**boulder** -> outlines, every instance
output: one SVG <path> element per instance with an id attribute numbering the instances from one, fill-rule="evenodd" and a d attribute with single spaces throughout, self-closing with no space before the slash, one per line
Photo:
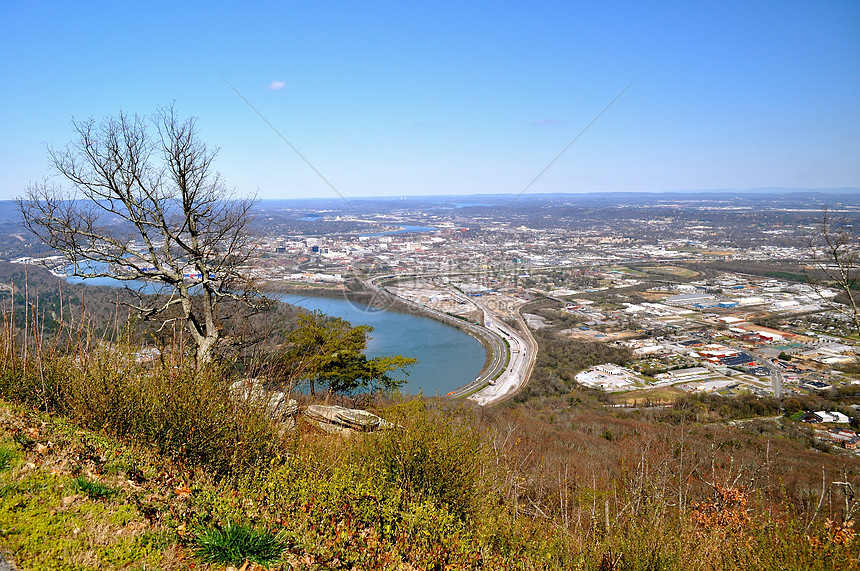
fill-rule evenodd
<path id="1" fill-rule="evenodd" d="M 351 409 L 339 406 L 309 405 L 304 413 L 306 418 L 322 429 L 329 432 L 346 433 L 353 431 L 370 432 L 377 430 L 393 428 L 393 424 L 373 414 L 363 410 Z"/>
<path id="2" fill-rule="evenodd" d="M 8 560 L 4 554 L 0 553 L 0 571 L 18 571 L 18 569 Z"/>
<path id="3" fill-rule="evenodd" d="M 257 404 L 264 406 L 269 415 L 275 420 L 283 420 L 295 417 L 298 412 L 298 402 L 294 399 L 288 399 L 286 393 L 282 391 L 266 389 L 261 381 L 255 378 L 250 378 L 237 381 L 231 387 L 231 391 L 243 400 L 249 400 Z"/>

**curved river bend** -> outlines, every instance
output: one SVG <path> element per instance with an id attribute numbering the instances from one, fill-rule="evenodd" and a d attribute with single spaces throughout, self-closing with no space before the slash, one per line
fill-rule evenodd
<path id="1" fill-rule="evenodd" d="M 394 354 L 400 354 L 418 359 L 418 363 L 410 368 L 406 383 L 401 390 L 406 394 L 443 395 L 474 380 L 480 372 L 486 357 L 485 349 L 477 340 L 460 330 L 427 317 L 377 309 L 359 303 L 338 298 L 329 298 L 288 294 L 280 294 L 273 297 L 285 302 L 345 319 L 354 325 L 366 324 L 374 327 L 368 346 L 367 354 L 371 357 Z"/>
<path id="2" fill-rule="evenodd" d="M 480 372 L 486 357 L 485 349 L 477 340 L 460 330 L 430 318 L 406 313 L 382 310 L 341 298 L 333 298 L 287 294 L 267 294 L 281 301 L 345 319 L 354 325 L 369 325 L 375 328 L 368 343 L 367 353 L 370 357 L 398 354 L 418 359 L 418 363 L 407 369 L 408 375 L 401 391 L 406 394 L 443 395 L 474 380 Z M 93 278 L 84 280 L 70 276 L 67 281 L 92 285 L 123 286 L 145 285 L 139 282 L 127 284 L 111 278 Z"/>

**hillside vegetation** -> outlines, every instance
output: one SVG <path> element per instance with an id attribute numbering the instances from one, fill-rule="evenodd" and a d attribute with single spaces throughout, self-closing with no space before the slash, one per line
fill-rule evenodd
<path id="1" fill-rule="evenodd" d="M 852 528 L 855 504 L 836 481 L 855 481 L 859 464 L 856 458 L 814 451 L 765 422 L 745 428 L 699 424 L 691 414 L 667 421 L 641 413 L 607 413 L 590 393 L 577 391 L 487 410 L 466 408 L 448 400 L 376 398 L 370 408 L 396 426 L 392 430 L 343 436 L 327 434 L 300 419 L 296 426 L 270 418 L 264 400 L 243 398 L 230 389 L 245 368 L 233 362 L 198 370 L 177 351 L 155 362 L 142 363 L 136 346 L 90 337 L 84 328 L 43 337 L 35 326 L 25 338 L 9 309 L 0 334 L 0 545 L 20 569 L 223 569 L 227 566 L 281 569 L 651 569 L 857 569 L 860 546 Z"/>

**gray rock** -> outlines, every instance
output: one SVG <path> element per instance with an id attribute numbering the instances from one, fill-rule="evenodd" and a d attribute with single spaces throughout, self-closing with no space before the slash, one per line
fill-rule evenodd
<path id="1" fill-rule="evenodd" d="M 5 556 L 0 552 L 0 571 L 19 571 L 15 566 L 11 564 Z"/>
<path id="2" fill-rule="evenodd" d="M 243 400 L 248 400 L 265 407 L 269 415 L 275 420 L 285 420 L 295 417 L 298 412 L 298 402 L 294 399 L 287 399 L 286 392 L 266 389 L 261 381 L 255 378 L 248 378 L 235 382 L 231 387 L 231 391 Z"/>
<path id="3" fill-rule="evenodd" d="M 377 430 L 393 428 L 393 424 L 365 410 L 351 409 L 339 406 L 309 405 L 304 413 L 307 418 L 325 431 L 342 433 L 352 431 L 371 432 Z"/>

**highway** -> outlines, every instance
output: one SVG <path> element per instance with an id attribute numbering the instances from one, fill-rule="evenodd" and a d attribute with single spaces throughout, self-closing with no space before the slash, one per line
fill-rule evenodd
<path id="1" fill-rule="evenodd" d="M 455 398 L 467 396 L 488 385 L 500 372 L 508 359 L 508 350 L 504 340 L 500 334 L 490 329 L 452 316 L 448 314 L 399 296 L 377 283 L 391 278 L 391 276 L 378 276 L 363 282 L 365 286 L 377 293 L 384 295 L 391 296 L 412 307 L 431 314 L 438 319 L 464 329 L 474 337 L 484 340 L 484 344 L 490 348 L 490 363 L 482 369 L 482 371 L 475 380 L 447 394 L 447 396 Z M 451 295 L 460 300 L 476 305 L 473 301 L 459 292 L 451 290 Z M 397 276 L 398 278 L 419 276 Z"/>
<path id="2" fill-rule="evenodd" d="M 363 282 L 365 286 L 374 291 L 393 296 L 410 305 L 432 314 L 438 318 L 461 326 L 474 336 L 484 339 L 490 348 L 490 362 L 474 381 L 447 394 L 453 398 L 466 397 L 482 405 L 489 405 L 513 396 L 528 380 L 533 369 L 537 353 L 537 344 L 517 309 L 515 316 L 524 334 L 506 324 L 501 317 L 476 299 L 468 297 L 453 289 L 449 289 L 448 293 L 458 300 L 472 305 L 483 312 L 485 327 L 455 318 L 450 315 L 400 297 L 377 283 L 393 276 L 378 276 Z M 419 277 L 415 276 L 397 276 L 397 278 Z"/>
<path id="3" fill-rule="evenodd" d="M 485 321 L 488 329 L 501 335 L 508 341 L 510 349 L 509 358 L 507 365 L 495 381 L 468 397 L 481 405 L 489 405 L 513 396 L 520 388 L 526 384 L 533 368 L 537 352 L 537 344 L 532 336 L 518 311 L 516 315 L 518 321 L 525 334 L 519 332 L 505 323 L 501 318 L 479 302 L 474 303 L 484 311 Z"/>

